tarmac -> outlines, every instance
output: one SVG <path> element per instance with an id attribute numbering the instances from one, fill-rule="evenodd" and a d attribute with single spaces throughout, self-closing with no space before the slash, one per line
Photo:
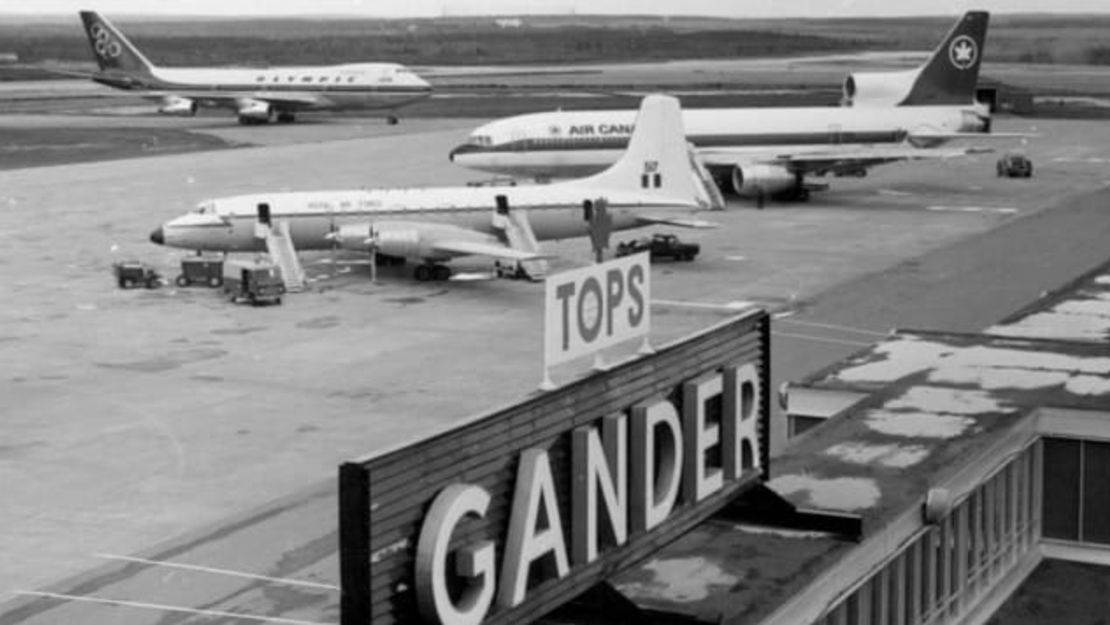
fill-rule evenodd
<path id="1" fill-rule="evenodd" d="M 182 254 L 147 243 L 148 232 L 206 197 L 268 190 L 462 184 L 479 176 L 451 165 L 445 154 L 482 120 L 405 120 L 398 129 L 374 120 L 342 119 L 335 122 L 251 129 L 213 123 L 204 132 L 265 134 L 268 146 L 0 172 L 0 284 L 7 286 L 0 312 L 0 388 L 5 415 L 0 457 L 5 503 L 0 511 L 0 623 L 168 623 L 205 615 L 205 622 L 333 623 L 338 620 L 335 476 L 337 464 L 529 395 L 540 381 L 542 284 L 486 279 L 417 284 L 407 268 L 382 268 L 374 285 L 364 264 L 335 263 L 328 252 L 306 256 L 312 288 L 270 308 L 235 307 L 207 288 L 118 291 L 109 272 L 113 260 L 140 258 L 154 263 L 171 279 Z M 706 214 L 720 229 L 677 233 L 702 245 L 695 263 L 659 264 L 653 272 L 653 343 L 673 341 L 753 303 L 774 310 L 774 380 L 797 379 L 878 340 L 894 327 L 978 330 L 1107 259 L 1110 129 L 1098 122 L 1002 119 L 997 131 L 1038 131 L 1025 150 L 1037 165 L 1033 180 L 996 179 L 993 155 L 879 167 L 866 179 L 830 179 L 832 189 L 805 204 L 771 204 L 764 211 L 734 199 L 726 211 Z M 588 243 L 576 240 L 547 245 L 557 270 L 589 263 Z M 459 269 L 475 279 L 488 271 L 488 261 L 468 258 Z M 585 363 L 556 370 L 557 383 L 584 372 Z M 614 233 L 614 241 L 652 232 Z"/>

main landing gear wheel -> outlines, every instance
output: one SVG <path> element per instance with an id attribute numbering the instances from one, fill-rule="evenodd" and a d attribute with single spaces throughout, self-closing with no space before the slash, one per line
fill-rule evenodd
<path id="1" fill-rule="evenodd" d="M 295 121 L 295 114 L 291 112 L 279 112 L 277 115 L 277 122 L 282 123 L 291 123 Z"/>
<path id="2" fill-rule="evenodd" d="M 416 280 L 421 282 L 430 281 L 445 281 L 449 279 L 451 275 L 451 269 L 444 265 L 430 265 L 425 264 L 417 266 L 414 270 L 414 276 Z"/>
<path id="3" fill-rule="evenodd" d="M 399 123 L 399 117 L 391 114 L 386 117 L 387 125 L 395 125 Z"/>

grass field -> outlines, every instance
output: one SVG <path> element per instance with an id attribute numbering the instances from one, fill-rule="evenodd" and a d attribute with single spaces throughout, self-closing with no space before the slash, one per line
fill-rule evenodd
<path id="1" fill-rule="evenodd" d="M 143 129 L 113 127 L 109 128 L 38 128 L 30 129 L 4 128 L 0 133 L 4 140 L 0 147 L 0 170 L 17 168 L 114 159 L 235 147 L 215 136 L 170 128 Z"/>

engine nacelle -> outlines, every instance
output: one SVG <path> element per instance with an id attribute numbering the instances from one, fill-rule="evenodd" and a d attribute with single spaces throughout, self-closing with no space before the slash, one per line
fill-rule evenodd
<path id="1" fill-rule="evenodd" d="M 364 223 L 340 226 L 334 238 L 342 249 L 366 252 L 373 246 L 379 254 L 402 258 L 434 259 L 440 256 L 424 238 L 421 229 L 415 225 L 383 223 L 375 224 Z"/>
<path id="2" fill-rule="evenodd" d="M 163 99 L 163 102 L 158 111 L 163 114 L 177 116 L 194 116 L 197 111 L 197 102 L 191 99 L 177 96 L 168 96 Z"/>
<path id="3" fill-rule="evenodd" d="M 909 94 L 919 73 L 920 69 L 891 72 L 870 72 L 849 74 L 843 84 L 842 106 L 895 106 L 904 100 Z"/>
<path id="4" fill-rule="evenodd" d="M 795 174 L 780 166 L 760 164 L 753 165 L 739 165 L 734 168 L 732 174 L 732 186 L 735 193 L 741 196 L 752 196 L 760 194 L 771 195 L 785 191 L 798 185 L 798 180 Z"/>
<path id="5" fill-rule="evenodd" d="M 246 100 L 239 103 L 238 115 L 241 120 L 247 120 L 255 122 L 266 122 L 270 120 L 274 113 L 273 107 L 267 102 L 256 100 Z"/>

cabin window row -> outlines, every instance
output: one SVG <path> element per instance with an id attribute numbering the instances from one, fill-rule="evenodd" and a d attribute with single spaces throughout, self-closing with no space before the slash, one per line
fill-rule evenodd
<path id="1" fill-rule="evenodd" d="M 874 574 L 816 621 L 817 625 L 930 625 L 957 621 L 968 614 L 987 593 L 1019 564 L 1036 546 L 1040 523 L 1037 480 L 1040 460 L 1038 444 L 1031 444 L 954 506 L 946 518 L 930 526 Z"/>
<path id="2" fill-rule="evenodd" d="M 321 76 L 317 77 L 309 76 L 300 77 L 300 82 L 305 83 L 310 83 L 314 82 L 321 83 L 326 83 L 330 81 L 337 84 L 344 82 L 343 77 L 335 77 L 333 81 L 329 76 Z M 263 75 L 256 78 L 256 82 L 262 83 L 267 81 L 267 77 Z M 272 77 L 271 82 L 276 83 L 281 82 L 281 77 L 276 75 Z M 287 76 L 287 82 L 296 82 L 298 77 L 296 76 Z M 352 83 L 357 79 L 353 76 L 348 76 L 345 82 Z"/>

